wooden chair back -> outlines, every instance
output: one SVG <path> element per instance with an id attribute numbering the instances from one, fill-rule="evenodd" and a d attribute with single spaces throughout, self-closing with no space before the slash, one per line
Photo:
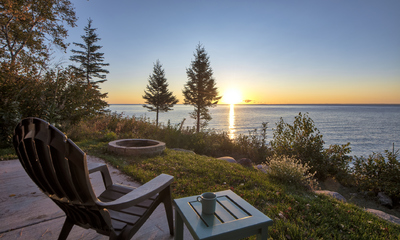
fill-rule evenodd
<path id="1" fill-rule="evenodd" d="M 66 213 L 67 217 L 73 220 L 78 225 L 86 228 L 90 227 L 99 232 L 109 232 L 112 228 L 110 216 L 108 211 L 99 207 L 95 204 L 97 198 L 94 192 L 89 178 L 86 158 L 86 154 L 81 150 L 59 130 L 43 120 L 36 118 L 28 118 L 21 121 L 15 129 L 13 143 L 17 154 L 23 167 L 30 177 L 45 194 L 49 197 Z"/>

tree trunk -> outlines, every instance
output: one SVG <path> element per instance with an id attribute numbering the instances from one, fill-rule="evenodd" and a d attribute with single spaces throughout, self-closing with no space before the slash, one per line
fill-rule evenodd
<path id="1" fill-rule="evenodd" d="M 156 115 L 156 126 L 158 127 L 159 111 L 158 107 L 157 106 Z"/>
<path id="2" fill-rule="evenodd" d="M 198 107 L 197 112 L 197 127 L 196 132 L 199 133 L 200 127 L 200 111 Z"/>

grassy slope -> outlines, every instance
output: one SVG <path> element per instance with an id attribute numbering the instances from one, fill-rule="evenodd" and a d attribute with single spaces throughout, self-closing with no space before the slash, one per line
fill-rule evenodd
<path id="1" fill-rule="evenodd" d="M 273 226 L 269 230 L 270 237 L 274 239 L 400 239 L 400 226 L 386 222 L 366 212 L 353 204 L 343 203 L 330 198 L 299 189 L 294 189 L 289 186 L 280 185 L 269 180 L 266 174 L 254 169 L 247 169 L 238 164 L 234 164 L 204 156 L 170 150 L 166 149 L 164 155 L 150 158 L 137 158 L 121 157 L 108 154 L 105 150 L 105 143 L 80 143 L 81 147 L 90 154 L 103 158 L 140 182 L 144 183 L 161 173 L 165 173 L 175 176 L 175 180 L 172 186 L 173 190 L 173 198 L 177 198 L 194 195 L 198 195 L 206 191 L 218 191 L 230 189 L 275 221 Z"/>

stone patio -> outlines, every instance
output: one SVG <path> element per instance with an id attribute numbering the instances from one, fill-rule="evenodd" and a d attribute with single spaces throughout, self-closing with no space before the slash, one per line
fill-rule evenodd
<path id="1" fill-rule="evenodd" d="M 53 203 L 48 197 L 44 195 L 32 181 L 26 173 L 18 160 L 11 160 L 7 161 L 0 161 L 0 240 L 31 239 L 57 239 L 63 225 L 65 217 L 64 212 Z M 161 204 L 153 213 L 147 221 L 131 239 L 146 240 L 152 239 L 157 240 L 169 240 L 173 239 L 169 232 L 163 204 Z M 99 234 L 92 230 L 74 226 L 69 235 L 68 239 L 108 239 L 108 237 Z M 109 166 L 110 173 L 114 182 L 136 187 L 140 185 L 132 180 L 117 169 Z M 93 173 L 90 176 L 96 194 L 100 193 L 104 188 L 100 173 Z M 103 160 L 94 157 L 88 156 L 88 162 L 104 162 Z M 184 239 L 193 239 L 185 227 Z"/>

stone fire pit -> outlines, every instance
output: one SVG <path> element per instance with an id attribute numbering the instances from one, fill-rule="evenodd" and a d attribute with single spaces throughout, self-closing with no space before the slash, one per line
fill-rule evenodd
<path id="1" fill-rule="evenodd" d="M 146 139 L 120 139 L 108 143 L 108 150 L 112 152 L 120 155 L 133 156 L 143 156 L 141 155 L 151 156 L 160 154 L 164 151 L 165 147 L 165 143 L 156 140 Z"/>

